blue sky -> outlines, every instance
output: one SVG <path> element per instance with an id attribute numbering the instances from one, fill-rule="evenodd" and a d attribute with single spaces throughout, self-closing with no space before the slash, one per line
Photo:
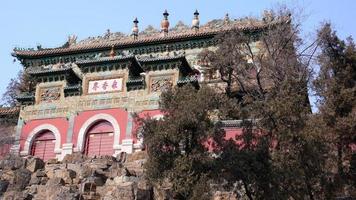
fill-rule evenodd
<path id="1" fill-rule="evenodd" d="M 38 43 L 45 47 L 56 47 L 64 44 L 69 34 L 76 34 L 79 40 L 91 36 L 102 35 L 108 28 L 113 32 L 119 31 L 129 33 L 131 29 L 134 17 L 138 17 L 140 30 L 144 30 L 145 26 L 152 25 L 158 29 L 164 8 L 168 10 L 170 14 L 169 19 L 172 26 L 180 20 L 190 25 L 195 8 L 199 10 L 201 23 L 217 18 L 221 18 L 227 13 L 234 18 L 249 16 L 260 16 L 263 10 L 275 7 L 279 4 L 285 4 L 292 8 L 303 8 L 305 17 L 303 23 L 303 34 L 313 33 L 322 21 L 331 21 L 342 38 L 351 35 L 356 35 L 356 13 L 356 0 L 350 0 L 268 0 L 129 0 L 125 1 L 121 0 L 60 0 L 55 1 L 43 0 L 0 0 L 0 25 L 1 29 L 0 46 L 0 94 L 4 92 L 9 80 L 14 77 L 22 67 L 18 62 L 13 63 L 13 59 L 10 55 L 14 47 L 35 47 Z"/>

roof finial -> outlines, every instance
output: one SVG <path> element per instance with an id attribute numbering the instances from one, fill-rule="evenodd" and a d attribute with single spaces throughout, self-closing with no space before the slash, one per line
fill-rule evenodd
<path id="1" fill-rule="evenodd" d="M 169 13 L 168 13 L 166 9 L 165 10 L 163 14 L 164 18 L 164 19 L 168 20 Z"/>
<path id="2" fill-rule="evenodd" d="M 116 54 L 115 55 L 114 46 L 113 44 L 110 52 L 109 55 L 111 58 L 114 58 Z"/>
<path id="3" fill-rule="evenodd" d="M 192 28 L 196 30 L 197 32 L 199 29 L 199 23 L 200 25 L 199 17 L 199 13 L 197 9 L 194 13 L 194 17 L 192 21 Z"/>
<path id="4" fill-rule="evenodd" d="M 230 18 L 228 13 L 226 13 L 224 19 L 224 23 L 229 23 L 230 22 Z"/>
<path id="5" fill-rule="evenodd" d="M 132 29 L 132 35 L 134 39 L 137 39 L 138 38 L 139 28 L 138 30 L 138 25 L 139 21 L 137 19 L 137 17 L 136 17 L 133 22 L 134 24 L 133 28 Z"/>
<path id="6" fill-rule="evenodd" d="M 168 18 L 169 14 L 166 9 L 163 14 L 164 17 L 162 21 L 161 22 L 161 32 L 165 33 L 164 34 L 164 35 L 168 34 L 169 27 L 169 23 Z"/>

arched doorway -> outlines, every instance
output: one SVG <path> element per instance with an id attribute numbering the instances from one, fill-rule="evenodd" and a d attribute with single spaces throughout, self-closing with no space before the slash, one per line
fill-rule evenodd
<path id="1" fill-rule="evenodd" d="M 55 136 L 51 131 L 47 130 L 46 130 L 38 134 L 37 135 L 32 143 L 31 150 L 31 155 L 39 158 L 45 161 L 52 159 L 56 157 L 55 150 L 55 145 L 56 141 Z"/>
<path id="2" fill-rule="evenodd" d="M 114 145 L 114 129 L 110 122 L 102 120 L 102 121 L 97 122 L 89 128 L 88 133 L 87 131 L 86 137 L 85 148 L 84 153 L 89 156 L 112 155 L 114 154 L 113 143 Z"/>

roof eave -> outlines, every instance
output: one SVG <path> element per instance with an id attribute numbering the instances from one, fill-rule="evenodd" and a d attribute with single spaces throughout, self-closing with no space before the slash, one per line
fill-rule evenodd
<path id="1" fill-rule="evenodd" d="M 53 49 L 53 51 L 57 50 L 57 52 L 45 52 L 50 50 L 38 51 L 14 51 L 11 55 L 19 59 L 30 59 L 34 58 L 53 57 L 61 55 L 67 55 L 81 53 L 93 52 L 97 51 L 110 50 L 113 46 L 116 48 L 124 48 L 137 46 L 148 45 L 160 44 L 168 42 L 185 41 L 185 40 L 198 39 L 209 37 L 213 37 L 219 32 L 214 32 L 195 36 L 179 37 L 166 37 L 168 38 L 160 37 L 154 40 L 146 41 L 145 39 L 136 41 L 134 41 L 131 43 L 121 42 L 123 43 L 117 42 L 116 43 L 110 42 L 101 44 L 100 46 L 92 47 L 89 45 L 87 46 L 63 48 L 57 49 Z M 37 55 L 33 54 L 37 52 Z"/>
<path id="2" fill-rule="evenodd" d="M 135 46 L 158 44 L 169 42 L 174 42 L 183 40 L 200 39 L 200 38 L 213 37 L 217 34 L 235 29 L 243 31 L 251 31 L 262 30 L 271 26 L 282 23 L 290 23 L 290 19 L 281 19 L 275 21 L 260 25 L 256 26 L 246 27 L 230 27 L 218 30 L 214 30 L 197 33 L 186 33 L 174 35 L 166 36 L 162 36 L 154 38 L 145 38 L 134 40 L 125 41 L 109 42 L 105 42 L 93 45 L 94 44 L 87 45 L 64 48 L 57 48 L 42 50 L 35 50 L 23 51 L 25 50 L 18 51 L 14 50 L 14 51 L 11 55 L 19 59 L 26 59 L 48 57 L 54 57 L 60 55 L 67 55 L 80 53 L 93 52 L 103 50 L 110 50 L 113 46 L 116 48 L 125 48 Z"/>

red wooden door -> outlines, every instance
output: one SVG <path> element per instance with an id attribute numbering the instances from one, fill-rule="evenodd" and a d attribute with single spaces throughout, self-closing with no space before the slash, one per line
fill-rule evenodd
<path id="1" fill-rule="evenodd" d="M 56 156 L 54 152 L 55 146 L 55 138 L 52 132 L 48 131 L 45 131 L 37 136 L 34 141 L 32 145 L 31 154 L 32 155 L 41 159 L 45 161 L 55 158 Z"/>
<path id="2" fill-rule="evenodd" d="M 91 156 L 109 155 L 113 155 L 114 131 L 112 126 L 109 122 L 105 121 L 100 121 L 102 122 L 97 123 L 92 127 L 89 130 L 87 134 L 85 151 L 86 155 Z"/>

